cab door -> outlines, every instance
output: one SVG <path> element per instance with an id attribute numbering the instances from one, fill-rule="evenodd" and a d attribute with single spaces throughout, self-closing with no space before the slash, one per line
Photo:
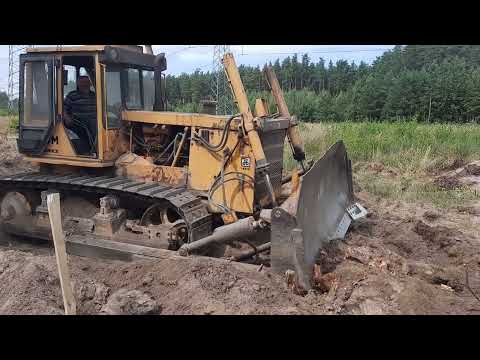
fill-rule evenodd
<path id="1" fill-rule="evenodd" d="M 20 152 L 31 156 L 40 155 L 44 152 L 50 140 L 55 124 L 55 81 L 54 60 L 53 56 L 42 55 L 22 54 L 20 57 L 19 80 L 20 84 L 19 95 L 19 137 L 17 141 Z"/>

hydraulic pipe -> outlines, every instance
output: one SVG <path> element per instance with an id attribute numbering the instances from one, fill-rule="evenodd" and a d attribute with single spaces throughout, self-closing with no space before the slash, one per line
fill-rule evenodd
<path id="1" fill-rule="evenodd" d="M 219 227 L 210 235 L 206 237 L 188 244 L 184 244 L 179 250 L 179 255 L 185 256 L 191 253 L 207 246 L 213 243 L 223 243 L 251 236 L 255 233 L 260 226 L 258 222 L 251 216 L 230 224 Z"/>
<path id="2" fill-rule="evenodd" d="M 256 255 L 256 254 L 264 252 L 270 250 L 271 246 L 271 242 L 267 242 L 267 243 L 261 245 L 257 247 L 256 246 L 256 251 L 253 249 L 246 252 L 237 256 L 233 257 L 232 261 L 243 261 L 248 259 Z"/>
<path id="3" fill-rule="evenodd" d="M 171 167 L 175 167 L 177 163 L 179 157 L 181 153 L 182 147 L 183 149 L 184 144 L 187 134 L 188 128 L 186 127 L 185 126 L 183 135 L 182 137 L 178 148 L 173 161 Z"/>

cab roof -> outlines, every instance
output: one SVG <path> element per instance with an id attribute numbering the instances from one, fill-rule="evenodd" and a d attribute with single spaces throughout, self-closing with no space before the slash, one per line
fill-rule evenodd
<path id="1" fill-rule="evenodd" d="M 77 46 L 70 46 L 62 47 L 64 46 L 50 47 L 43 47 L 27 48 L 26 51 L 28 53 L 51 53 L 56 52 L 54 53 L 63 52 L 100 52 L 104 50 L 107 45 L 81 45 Z M 143 49 L 142 46 L 132 45 L 111 45 L 115 47 L 123 48 L 140 53 L 143 53 Z"/>
<path id="2" fill-rule="evenodd" d="M 151 71 L 159 70 L 162 71 L 166 70 L 166 60 L 163 53 L 158 56 L 151 54 L 145 53 L 142 46 L 134 45 L 82 45 L 80 46 L 71 46 L 43 47 L 27 48 L 27 55 L 35 56 L 45 54 L 51 56 L 57 54 L 70 54 L 75 55 L 79 54 L 87 55 L 84 53 L 99 54 L 99 62 L 117 65 L 141 68 Z"/>

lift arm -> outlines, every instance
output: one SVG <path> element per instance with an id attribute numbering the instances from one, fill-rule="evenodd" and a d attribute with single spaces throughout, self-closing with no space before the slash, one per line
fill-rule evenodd
<path id="1" fill-rule="evenodd" d="M 264 177 L 272 199 L 272 203 L 276 206 L 276 201 L 272 185 L 269 177 L 268 170 L 269 165 L 266 158 L 262 144 L 255 125 L 254 117 L 250 108 L 245 90 L 239 72 L 232 54 L 228 53 L 223 56 L 223 63 L 227 78 L 230 84 L 233 95 L 243 118 L 243 125 L 251 145 L 255 158 L 257 170 L 260 175 Z"/>
<path id="2" fill-rule="evenodd" d="M 255 126 L 254 119 L 243 84 L 241 80 L 239 72 L 232 54 L 228 53 L 223 56 L 223 63 L 228 80 L 231 86 L 234 98 L 243 117 L 244 128 L 252 147 L 257 165 L 257 167 L 265 166 L 267 162 L 261 142 Z"/>
<path id="3" fill-rule="evenodd" d="M 292 122 L 288 107 L 284 98 L 283 93 L 280 86 L 274 71 L 270 66 L 266 66 L 264 70 L 266 77 L 281 116 L 285 117 L 290 119 L 290 123 L 287 134 L 290 143 L 292 148 L 293 154 L 294 159 L 298 161 L 303 166 L 303 160 L 305 160 L 305 153 L 303 143 L 295 123 Z"/>

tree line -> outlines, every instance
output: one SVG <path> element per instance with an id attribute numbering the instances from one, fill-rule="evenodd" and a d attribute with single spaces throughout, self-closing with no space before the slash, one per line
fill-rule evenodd
<path id="1" fill-rule="evenodd" d="M 0 91 L 0 109 L 4 110 L 8 109 L 9 98 L 8 97 L 7 92 L 3 91 Z"/>
<path id="2" fill-rule="evenodd" d="M 425 122 L 458 122 L 477 121 L 480 117 L 480 45 L 450 45 L 446 46 L 432 45 L 408 45 L 396 46 L 379 57 L 371 64 L 349 62 L 345 60 L 326 63 L 323 58 L 314 63 L 306 53 L 300 57 L 296 55 L 268 63 L 274 68 L 291 111 L 304 121 L 345 121 L 414 119 Z M 168 75 L 166 81 L 169 110 L 182 111 L 198 111 L 200 100 L 210 98 L 213 73 L 196 70 L 193 74 Z M 253 67 L 241 65 L 239 70 L 252 105 L 255 98 L 260 97 L 266 98 L 275 112 L 274 105 L 260 66 Z"/>

